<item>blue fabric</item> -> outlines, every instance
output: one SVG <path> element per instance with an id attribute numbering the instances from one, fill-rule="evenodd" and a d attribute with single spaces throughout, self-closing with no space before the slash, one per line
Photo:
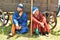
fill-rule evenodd
<path id="1" fill-rule="evenodd" d="M 18 24 L 18 22 L 15 18 L 14 20 L 14 23 L 17 24 Z"/>
<path id="2" fill-rule="evenodd" d="M 18 4 L 17 7 L 22 8 L 23 8 L 23 4 Z"/>
<path id="3" fill-rule="evenodd" d="M 22 8 L 24 7 L 18 5 L 17 7 Z"/>
<path id="4" fill-rule="evenodd" d="M 58 8 L 57 14 L 57 16 L 60 10 L 60 4 Z"/>
<path id="5" fill-rule="evenodd" d="M 36 10 L 37 9 L 38 9 L 35 5 L 32 9 L 32 12 Z"/>
<path id="6" fill-rule="evenodd" d="M 12 15 L 12 20 L 13 24 L 17 25 L 16 24 L 14 21 L 14 18 L 18 23 L 18 25 L 22 27 L 20 30 L 16 30 L 18 34 L 19 33 L 23 33 L 28 32 L 27 25 L 27 16 L 25 12 L 24 11 L 21 17 L 20 15 L 19 17 L 18 12 L 14 12 L 13 17 Z"/>

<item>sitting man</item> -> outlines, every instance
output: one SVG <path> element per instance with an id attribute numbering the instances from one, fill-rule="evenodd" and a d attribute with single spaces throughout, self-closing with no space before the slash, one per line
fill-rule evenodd
<path id="1" fill-rule="evenodd" d="M 27 25 L 27 16 L 25 12 L 23 12 L 23 5 L 22 4 L 18 4 L 17 7 L 17 11 L 15 11 L 12 17 L 12 22 L 13 22 L 12 26 L 11 31 L 9 34 L 10 37 L 14 35 L 16 31 L 17 34 L 18 33 L 23 34 L 27 32 L 28 32 Z"/>
<path id="2" fill-rule="evenodd" d="M 48 34 L 50 31 L 50 30 L 46 21 L 46 19 L 41 13 L 40 14 L 38 9 L 35 5 L 32 9 L 32 13 L 33 11 L 32 16 L 32 28 L 34 33 L 39 34 L 40 33 L 45 35 L 48 36 Z"/>

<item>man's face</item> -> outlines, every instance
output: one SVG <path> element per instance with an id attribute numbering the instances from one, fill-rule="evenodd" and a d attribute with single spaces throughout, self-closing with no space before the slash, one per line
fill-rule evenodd
<path id="1" fill-rule="evenodd" d="M 22 11 L 22 8 L 17 7 L 17 11 L 20 12 Z"/>
<path id="2" fill-rule="evenodd" d="M 39 15 L 39 10 L 35 10 L 37 11 L 33 14 L 35 15 Z"/>

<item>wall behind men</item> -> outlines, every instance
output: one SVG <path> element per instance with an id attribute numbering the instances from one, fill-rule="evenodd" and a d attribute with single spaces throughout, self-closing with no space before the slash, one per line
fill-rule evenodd
<path id="1" fill-rule="evenodd" d="M 2 9 L 4 11 L 11 11 L 9 12 L 14 11 L 15 11 L 17 6 L 17 4 L 22 3 L 24 5 L 24 9 L 25 11 L 30 11 L 30 4 L 30 0 L 0 0 L 0 9 Z M 28 10 L 28 9 L 29 9 L 29 10 Z"/>

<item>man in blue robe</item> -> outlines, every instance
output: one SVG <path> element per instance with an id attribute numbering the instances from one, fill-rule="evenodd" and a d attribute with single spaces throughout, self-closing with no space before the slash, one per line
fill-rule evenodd
<path id="1" fill-rule="evenodd" d="M 25 12 L 23 12 L 23 5 L 22 4 L 18 4 L 17 7 L 17 11 L 15 11 L 12 17 L 12 22 L 13 22 L 10 34 L 8 35 L 10 36 L 12 36 L 16 33 L 14 32 L 18 33 L 23 34 L 27 32 L 28 32 L 27 25 L 27 16 Z"/>

